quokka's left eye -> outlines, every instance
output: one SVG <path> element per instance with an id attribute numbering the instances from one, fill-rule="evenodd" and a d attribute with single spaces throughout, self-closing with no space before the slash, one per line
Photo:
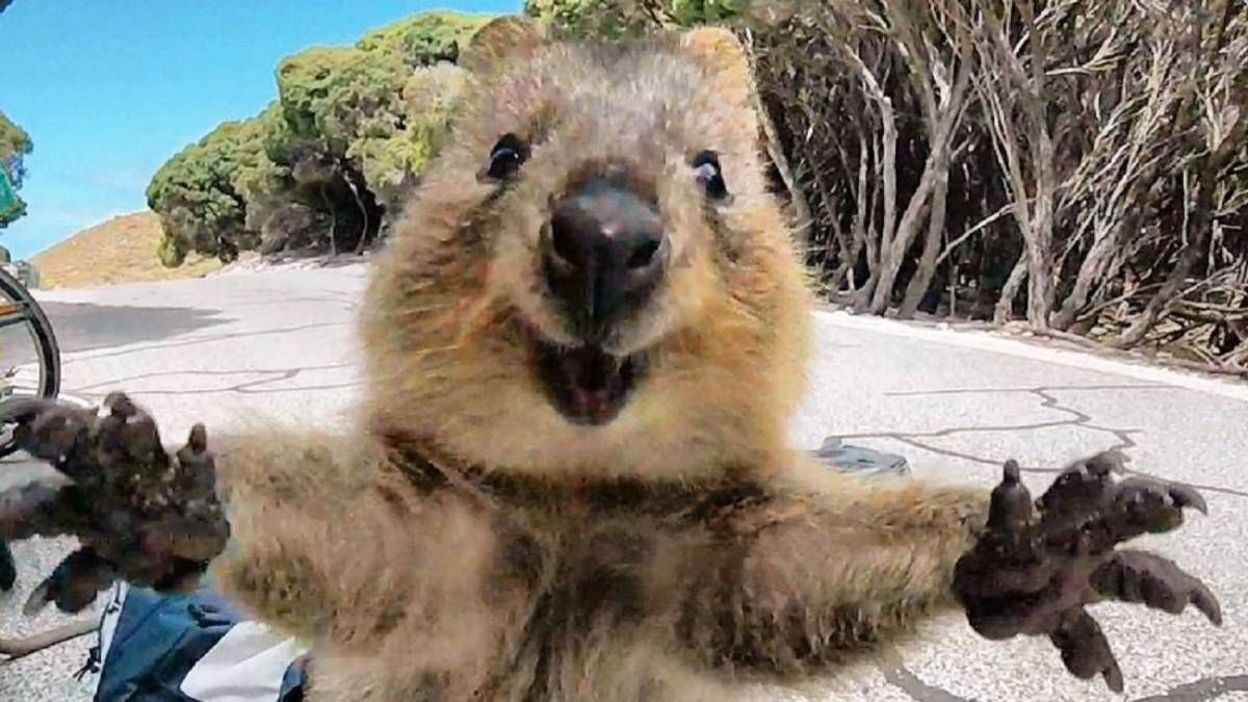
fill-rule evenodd
<path id="1" fill-rule="evenodd" d="M 491 151 L 490 158 L 484 174 L 491 179 L 502 180 L 514 175 L 529 157 L 529 147 L 525 142 L 515 135 L 509 133 L 500 138 Z"/>
<path id="2" fill-rule="evenodd" d="M 717 154 L 710 150 L 704 150 L 696 155 L 691 164 L 694 169 L 696 178 L 708 196 L 716 200 L 721 200 L 727 197 L 728 193 Z"/>

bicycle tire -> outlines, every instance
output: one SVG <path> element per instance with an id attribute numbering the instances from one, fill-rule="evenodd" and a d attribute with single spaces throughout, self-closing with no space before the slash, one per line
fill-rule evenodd
<path id="1" fill-rule="evenodd" d="M 35 344 L 38 357 L 40 375 L 37 393 L 38 397 L 53 398 L 59 394 L 61 381 L 61 362 L 59 345 L 51 324 L 40 305 L 23 285 L 5 269 L 0 268 L 0 292 L 11 301 L 25 307 L 26 324 Z M 0 436 L 0 459 L 18 450 L 17 445 L 11 436 Z"/>

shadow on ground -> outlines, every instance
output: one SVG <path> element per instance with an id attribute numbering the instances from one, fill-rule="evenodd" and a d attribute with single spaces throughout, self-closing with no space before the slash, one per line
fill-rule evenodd
<path id="1" fill-rule="evenodd" d="M 221 310 L 196 307 L 179 307 L 117 306 L 48 301 L 40 303 L 50 321 L 62 352 L 73 352 L 120 345 L 162 340 L 173 336 L 222 324 L 230 320 L 221 317 Z"/>

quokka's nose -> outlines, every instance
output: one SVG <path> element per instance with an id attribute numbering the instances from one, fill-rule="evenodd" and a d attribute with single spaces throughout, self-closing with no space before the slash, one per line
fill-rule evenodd
<path id="1" fill-rule="evenodd" d="M 593 180 L 565 196 L 555 204 L 547 236 L 543 242 L 545 275 L 550 290 L 564 308 L 564 312 L 577 331 L 591 341 L 605 335 L 612 324 L 643 305 L 662 279 L 666 249 L 662 221 L 655 207 L 628 188 L 605 180 Z"/>

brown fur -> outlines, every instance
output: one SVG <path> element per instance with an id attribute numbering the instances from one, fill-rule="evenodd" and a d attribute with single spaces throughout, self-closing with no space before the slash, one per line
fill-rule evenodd
<path id="1" fill-rule="evenodd" d="M 699 30 L 642 45 L 603 47 L 549 42 L 529 23 L 505 19 L 483 29 L 465 60 L 476 74 L 465 115 L 374 269 L 363 327 L 369 393 L 352 436 L 262 433 L 221 457 L 236 544 L 215 564 L 217 581 L 258 616 L 314 646 L 311 701 L 506 700 L 721 700 L 748 679 L 796 683 L 836 675 L 846 664 L 912 632 L 916 623 L 951 604 L 952 569 L 984 517 L 988 497 L 983 491 L 881 479 L 864 482 L 830 473 L 785 446 L 785 426 L 802 394 L 810 336 L 810 297 L 779 209 L 766 189 L 745 54 L 725 30 Z M 566 343 L 570 335 L 544 298 L 537 277 L 537 241 L 551 201 L 578 173 L 617 168 L 657 199 L 672 245 L 672 266 L 652 307 L 609 339 L 610 351 L 647 354 L 651 370 L 616 420 L 597 428 L 569 424 L 547 402 L 532 372 L 531 334 Z M 534 142 L 521 179 L 504 189 L 477 177 L 495 140 L 510 131 Z M 710 206 L 697 190 L 687 161 L 702 148 L 718 151 L 732 200 Z"/>

